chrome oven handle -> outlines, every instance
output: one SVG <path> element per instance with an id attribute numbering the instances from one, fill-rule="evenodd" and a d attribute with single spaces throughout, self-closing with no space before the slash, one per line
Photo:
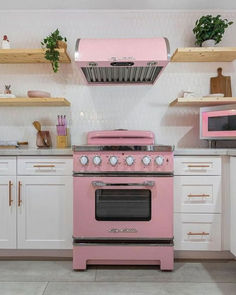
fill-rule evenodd
<path id="1" fill-rule="evenodd" d="M 95 187 L 113 186 L 133 186 L 152 187 L 156 184 L 155 183 L 154 181 L 145 181 L 141 183 L 107 183 L 100 181 L 92 181 L 92 185 Z"/>

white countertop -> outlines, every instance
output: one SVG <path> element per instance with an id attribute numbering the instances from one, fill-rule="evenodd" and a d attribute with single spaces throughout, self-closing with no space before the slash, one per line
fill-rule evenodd
<path id="1" fill-rule="evenodd" d="M 52 148 L 48 149 L 26 148 L 17 148 L 15 149 L 0 149 L 0 156 L 54 156 L 72 156 L 73 152 L 71 148 L 63 149 Z M 174 151 L 174 155 L 177 156 L 211 156 L 236 156 L 236 149 L 211 149 L 207 148 L 203 149 L 199 148 L 176 148 Z"/>
<path id="2" fill-rule="evenodd" d="M 208 155 L 215 156 L 220 155 L 218 156 L 229 155 L 236 155 L 236 149 L 215 149 L 203 148 L 205 149 L 199 148 L 185 148 L 181 149 L 177 148 L 174 150 L 174 154 L 175 156 L 190 155 L 188 156 L 195 155 Z"/>
<path id="3" fill-rule="evenodd" d="M 73 152 L 71 148 L 62 149 L 52 148 L 47 149 L 29 148 L 17 148 L 11 149 L 7 148 L 9 149 L 0 149 L 0 156 L 31 156 L 35 155 L 40 156 L 69 156 L 73 155 Z"/>

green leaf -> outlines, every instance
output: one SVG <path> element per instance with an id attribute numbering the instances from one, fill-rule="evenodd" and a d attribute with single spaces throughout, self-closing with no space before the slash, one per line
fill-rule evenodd
<path id="1" fill-rule="evenodd" d="M 54 72 L 56 73 L 58 71 L 59 67 L 59 62 L 60 54 L 58 50 L 56 50 L 58 41 L 63 41 L 67 42 L 67 40 L 66 38 L 61 36 L 58 28 L 48 36 L 41 41 L 41 45 L 46 47 L 47 50 L 45 52 L 45 58 L 50 61 Z"/>

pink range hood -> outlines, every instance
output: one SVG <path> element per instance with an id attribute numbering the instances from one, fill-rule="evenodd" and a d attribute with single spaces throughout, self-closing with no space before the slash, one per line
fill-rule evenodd
<path id="1" fill-rule="evenodd" d="M 165 38 L 145 38 L 141 39 L 78 39 L 76 43 L 75 56 L 75 60 L 85 79 L 89 85 L 103 85 L 126 84 L 130 85 L 137 84 L 154 84 L 168 63 L 170 56 L 169 41 Z"/>

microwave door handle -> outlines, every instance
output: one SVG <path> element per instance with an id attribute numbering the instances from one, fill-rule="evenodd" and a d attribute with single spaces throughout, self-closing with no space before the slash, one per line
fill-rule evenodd
<path id="1" fill-rule="evenodd" d="M 92 181 L 92 185 L 95 187 L 99 187 L 112 186 L 137 186 L 148 187 L 152 187 L 156 184 L 155 183 L 154 181 L 145 181 L 141 183 L 107 183 L 100 181 Z"/>

